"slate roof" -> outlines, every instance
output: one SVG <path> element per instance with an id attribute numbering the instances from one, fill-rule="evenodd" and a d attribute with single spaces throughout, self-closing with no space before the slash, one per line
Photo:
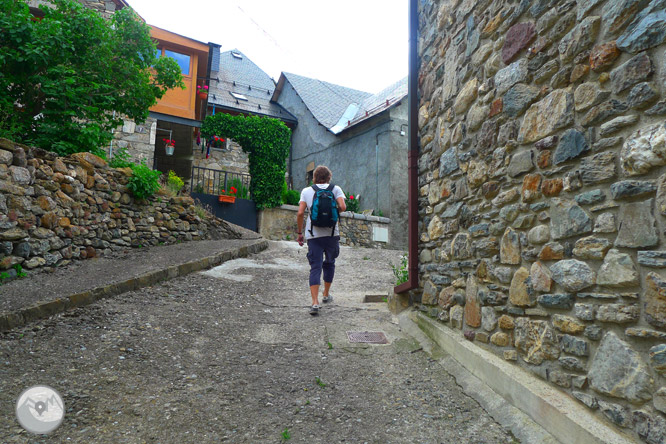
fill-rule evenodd
<path id="1" fill-rule="evenodd" d="M 347 109 L 352 104 L 360 104 L 365 100 L 372 96 L 372 94 L 365 92 L 302 76 L 291 73 L 283 73 L 282 73 L 293 87 L 315 118 L 324 126 L 330 130 L 336 125 Z"/>
<path id="2" fill-rule="evenodd" d="M 275 83 L 270 77 L 238 49 L 228 51 L 213 55 L 210 77 L 208 103 L 209 107 L 215 106 L 216 108 L 272 117 L 291 122 L 296 122 L 296 118 L 278 104 L 270 101 L 275 88 Z M 248 100 L 242 100 L 231 96 L 231 92 L 243 95 Z M 240 54 L 240 58 L 236 57 L 231 53 Z"/>
<path id="3" fill-rule="evenodd" d="M 369 97 L 364 100 L 356 114 L 346 127 L 342 131 L 386 110 L 399 102 L 408 95 L 408 77 L 405 77 L 376 94 Z"/>

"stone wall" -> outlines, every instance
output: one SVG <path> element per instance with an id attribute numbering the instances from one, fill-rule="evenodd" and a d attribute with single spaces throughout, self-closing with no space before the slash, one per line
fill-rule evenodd
<path id="1" fill-rule="evenodd" d="M 392 248 L 389 236 L 390 219 L 382 217 L 370 216 L 355 213 L 345 212 L 340 215 L 340 244 L 349 246 L 379 248 Z M 262 210 L 258 213 L 258 220 L 259 232 L 264 238 L 275 240 L 296 240 L 297 226 L 296 220 L 298 207 L 291 205 L 282 205 L 281 207 Z M 385 235 L 386 241 L 381 240 L 381 235 Z"/>
<path id="2" fill-rule="evenodd" d="M 111 17 L 120 7 L 114 1 L 110 0 L 80 0 L 78 1 L 88 8 L 96 10 L 101 16 L 107 19 Z"/>
<path id="3" fill-rule="evenodd" d="M 249 174 L 249 159 L 247 154 L 243 151 L 241 146 L 235 142 L 231 141 L 222 148 L 211 148 L 209 158 L 206 160 L 206 149 L 202 151 L 200 146 L 195 146 L 193 150 L 194 159 L 193 166 L 215 170 L 225 171 L 245 174 Z"/>
<path id="4" fill-rule="evenodd" d="M 91 258 L 129 247 L 137 247 L 191 240 L 229 238 L 241 237 L 227 223 L 215 218 L 201 218 L 195 210 L 191 197 L 173 197 L 157 196 L 140 202 L 131 197 L 126 187 L 131 170 L 109 168 L 104 160 L 89 153 L 79 153 L 62 159 L 55 154 L 13 143 L 5 139 L 0 139 L 0 270 L 14 271 L 11 267 L 18 264 L 27 269 L 65 265 L 73 260 Z"/>
<path id="5" fill-rule="evenodd" d="M 608 422 L 648 443 L 666 442 L 666 246 L 663 232 L 666 227 L 666 100 L 666 0 L 509 1 L 505 0 L 420 0 L 419 29 L 420 226 L 419 261 L 421 308 L 477 344 L 528 370 L 571 395 Z"/>

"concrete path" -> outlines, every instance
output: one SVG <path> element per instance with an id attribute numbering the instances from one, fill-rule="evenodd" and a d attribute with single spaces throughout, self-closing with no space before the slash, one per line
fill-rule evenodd
<path id="1" fill-rule="evenodd" d="M 319 317 L 310 317 L 305 250 L 293 243 L 271 242 L 268 249 L 251 257 L 227 261 L 219 267 L 122 294 L 0 334 L 0 443 L 24 443 L 29 438 L 14 419 L 13 406 L 22 390 L 36 384 L 49 384 L 63 395 L 67 412 L 63 425 L 47 438 L 30 438 L 30 442 L 139 443 L 281 443 L 521 443 L 469 396 L 440 365 L 441 353 L 426 347 L 435 357 L 424 352 L 423 344 L 406 334 L 384 303 L 363 303 L 365 295 L 386 294 L 393 282 L 389 262 L 398 263 L 399 251 L 342 248 L 334 284 L 335 303 L 324 307 Z M 347 332 L 382 331 L 390 342 L 385 345 L 350 343 Z M 521 437 L 521 424 L 511 424 Z"/>

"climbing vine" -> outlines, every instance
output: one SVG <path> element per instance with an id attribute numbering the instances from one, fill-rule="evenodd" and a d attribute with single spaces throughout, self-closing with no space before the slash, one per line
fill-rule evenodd
<path id="1" fill-rule="evenodd" d="M 250 174 L 252 178 L 251 185 L 251 192 L 258 209 L 275 207 L 281 205 L 281 196 L 282 186 L 285 179 L 286 161 L 289 153 L 291 130 L 280 120 L 266 117 L 234 115 L 220 113 L 212 116 L 208 116 L 202 124 L 201 131 L 204 138 L 209 138 L 215 135 L 233 139 L 241 145 L 244 151 L 248 153 Z"/>

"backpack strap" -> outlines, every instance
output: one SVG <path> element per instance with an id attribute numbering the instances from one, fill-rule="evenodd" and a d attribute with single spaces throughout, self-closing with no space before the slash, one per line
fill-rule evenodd
<path id="1" fill-rule="evenodd" d="M 327 189 L 329 191 L 332 193 L 335 187 L 335 184 L 331 183 Z M 335 227 L 336 229 L 337 222 L 333 225 L 332 230 L 331 237 L 333 237 L 335 232 Z M 335 200 L 335 195 L 333 204 L 337 207 L 337 204 Z M 339 215 L 339 210 L 338 213 L 338 221 L 340 216 Z"/>
<path id="2" fill-rule="evenodd" d="M 312 238 L 313 234 L 312 214 L 312 210 L 310 208 L 309 215 L 311 224 L 310 225 L 310 229 L 308 230 Z M 313 200 L 313 204 L 314 204 L 314 200 L 316 197 L 317 193 L 320 189 L 314 184 L 310 187 L 314 190 Z"/>

